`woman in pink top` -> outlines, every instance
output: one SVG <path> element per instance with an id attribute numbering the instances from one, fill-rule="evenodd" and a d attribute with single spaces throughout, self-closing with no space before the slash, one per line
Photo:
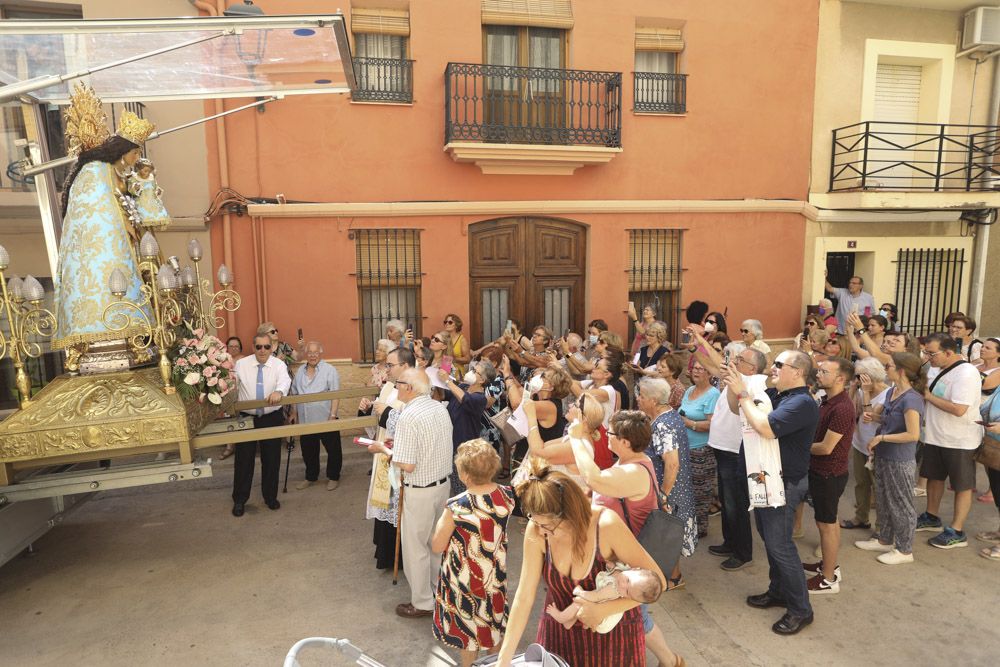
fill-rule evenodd
<path id="1" fill-rule="evenodd" d="M 579 473 L 593 492 L 592 501 L 594 505 L 611 509 L 624 519 L 623 503 L 627 503 L 628 515 L 626 523 L 637 537 L 651 512 L 657 507 L 654 466 L 645 452 L 651 440 L 651 424 L 647 415 L 640 411 L 627 410 L 615 413 L 611 418 L 608 434 L 610 450 L 618 457 L 618 462 L 603 471 L 594 463 L 592 447 L 585 440 L 585 430 L 579 422 L 574 422 L 569 429 L 569 437 Z M 646 645 L 657 657 L 661 665 L 682 664 L 682 660 L 670 650 L 662 633 L 650 616 L 646 605 L 641 605 Z"/>

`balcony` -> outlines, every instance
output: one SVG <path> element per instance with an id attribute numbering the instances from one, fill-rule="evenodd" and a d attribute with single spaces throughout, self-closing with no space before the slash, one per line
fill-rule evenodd
<path id="1" fill-rule="evenodd" d="M 402 103 L 408 104 L 413 102 L 413 60 L 386 58 L 357 57 L 353 59 L 357 88 L 352 94 L 352 100 L 360 102 Z"/>
<path id="2" fill-rule="evenodd" d="M 445 149 L 455 161 L 475 163 L 486 174 L 570 175 L 580 167 L 608 162 L 621 152 L 621 73 L 593 71 L 456 63 L 448 63 L 445 74 Z"/>
<path id="3" fill-rule="evenodd" d="M 666 114 L 686 114 L 686 85 L 687 75 L 655 72 L 634 72 L 634 95 L 633 110 L 637 113 Z"/>
<path id="4" fill-rule="evenodd" d="M 813 204 L 833 208 L 983 208 L 1000 205 L 1000 166 L 996 162 L 1000 148 L 1000 127 L 875 121 L 865 121 L 833 130 L 830 163 L 829 194 L 812 197 Z"/>

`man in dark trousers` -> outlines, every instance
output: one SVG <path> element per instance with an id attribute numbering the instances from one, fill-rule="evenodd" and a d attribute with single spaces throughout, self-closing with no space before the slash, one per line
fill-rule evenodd
<path id="1" fill-rule="evenodd" d="M 236 362 L 234 369 L 238 380 L 238 401 L 267 400 L 268 405 L 243 413 L 253 417 L 255 429 L 283 425 L 283 415 L 279 402 L 289 391 L 291 381 L 286 364 L 273 355 L 272 341 L 269 335 L 265 334 L 254 337 L 254 354 L 243 358 Z M 281 441 L 278 437 L 266 440 L 254 441 L 237 444 L 235 450 L 232 514 L 237 517 L 242 516 L 249 498 L 253 480 L 256 455 L 259 447 L 261 463 L 261 492 L 267 506 L 271 511 L 281 508 L 277 497 L 281 456 Z"/>
<path id="2" fill-rule="evenodd" d="M 772 400 L 772 411 L 761 410 L 747 390 L 742 376 L 736 371 L 727 373 L 725 381 L 729 391 L 731 405 L 736 402 L 750 426 L 763 437 L 778 440 L 785 494 L 785 505 L 780 507 L 754 508 L 757 530 L 764 542 L 770 568 L 770 583 L 767 592 L 747 597 L 747 603 L 754 608 L 785 607 L 787 613 L 771 627 L 775 633 L 786 635 L 795 634 L 814 620 L 802 564 L 792 537 L 795 511 L 808 491 L 808 473 L 812 446 L 820 411 L 807 386 L 813 374 L 812 360 L 805 354 L 797 351 L 784 351 L 772 362 L 771 375 L 778 393 Z"/>

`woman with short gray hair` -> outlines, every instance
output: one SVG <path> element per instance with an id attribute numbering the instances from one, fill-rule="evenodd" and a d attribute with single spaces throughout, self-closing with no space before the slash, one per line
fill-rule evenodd
<path id="1" fill-rule="evenodd" d="M 853 396 L 857 421 L 853 435 L 851 457 L 854 478 L 855 512 L 853 518 L 841 520 L 841 528 L 869 530 L 872 524 L 869 522 L 875 483 L 873 471 L 866 467 L 870 454 L 868 446 L 879 426 L 879 422 L 870 417 L 883 406 L 891 391 L 886 382 L 887 376 L 883 363 L 872 357 L 868 357 L 855 362 L 855 378 Z"/>
<path id="2" fill-rule="evenodd" d="M 638 406 L 652 421 L 652 440 L 646 452 L 653 463 L 658 483 L 666 497 L 671 513 L 685 521 L 685 527 L 682 554 L 689 557 L 693 555 L 698 541 L 698 529 L 695 517 L 695 504 L 689 444 L 686 427 L 681 417 L 669 404 L 671 387 L 663 378 L 643 378 L 639 384 Z M 678 564 L 670 574 L 664 573 L 668 578 L 667 590 L 684 587 L 685 583 Z"/>
<path id="3" fill-rule="evenodd" d="M 753 319 L 747 319 L 742 322 L 739 332 L 741 335 L 741 340 L 735 340 L 728 345 L 726 349 L 730 351 L 730 356 L 733 357 L 737 355 L 747 348 L 752 348 L 761 352 L 766 355 L 770 355 L 771 349 L 763 340 L 764 334 L 762 324 L 759 320 Z"/>
<path id="4" fill-rule="evenodd" d="M 666 344 L 667 334 L 666 326 L 661 322 L 657 321 L 648 325 L 645 330 L 645 343 L 633 359 L 633 366 L 644 375 L 651 376 L 657 375 L 656 365 L 662 356 L 671 352 Z"/>

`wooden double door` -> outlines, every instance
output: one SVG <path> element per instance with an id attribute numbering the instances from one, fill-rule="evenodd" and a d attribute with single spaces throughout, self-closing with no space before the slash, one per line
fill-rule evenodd
<path id="1" fill-rule="evenodd" d="M 486 221 L 470 225 L 469 232 L 470 273 L 470 334 L 474 348 L 502 335 L 508 319 L 518 320 L 529 335 L 532 327 L 544 324 L 558 336 L 568 329 L 581 333 L 584 323 L 586 228 L 582 225 L 566 221 L 543 218 L 515 217 Z"/>

